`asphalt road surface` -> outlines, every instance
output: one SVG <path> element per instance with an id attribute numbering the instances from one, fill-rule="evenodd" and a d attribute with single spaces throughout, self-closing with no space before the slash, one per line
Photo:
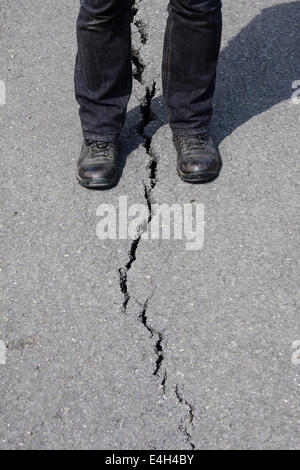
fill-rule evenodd
<path id="1" fill-rule="evenodd" d="M 299 110 L 295 81 L 299 80 L 300 2 L 279 0 L 223 0 L 224 29 L 212 131 L 222 154 L 223 168 L 219 179 L 207 185 L 187 185 L 176 175 L 175 158 L 162 95 L 160 69 L 167 0 L 137 0 L 133 27 L 134 90 L 122 139 L 123 175 L 117 187 L 109 191 L 89 191 L 76 184 L 75 167 L 82 140 L 73 87 L 73 67 L 76 50 L 75 23 L 79 5 L 77 0 L 1 0 L 0 10 L 1 154 L 1 291 L 0 337 L 6 353 L 0 366 L 0 448 L 7 449 L 300 449 L 299 407 L 300 361 L 297 346 L 300 342 L 299 297 Z M 186 250 L 185 240 L 144 240 L 138 231 L 135 239 L 100 240 L 96 232 L 101 204 L 119 205 L 119 196 L 126 196 L 129 204 L 142 204 L 149 209 L 148 224 L 155 204 L 204 204 L 204 247 L 197 251 Z"/>

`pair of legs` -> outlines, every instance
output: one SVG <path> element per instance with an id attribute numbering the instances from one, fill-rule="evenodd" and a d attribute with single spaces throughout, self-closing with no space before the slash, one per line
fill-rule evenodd
<path id="1" fill-rule="evenodd" d="M 132 0 L 82 0 L 77 25 L 78 51 L 75 70 L 75 86 L 76 98 L 80 106 L 80 115 L 84 139 L 91 141 L 112 142 L 117 141 L 125 121 L 127 105 L 132 91 L 131 45 Z M 216 69 L 220 46 L 222 24 L 221 7 L 221 0 L 170 0 L 168 8 L 168 17 L 165 35 L 162 70 L 163 91 L 169 113 L 169 123 L 174 135 L 198 135 L 208 126 L 212 112 L 212 101 L 215 87 Z"/>
<path id="2" fill-rule="evenodd" d="M 81 0 L 81 7 L 77 24 L 78 50 L 75 73 L 75 85 L 76 95 L 79 105 L 83 134 L 86 139 L 110 140 L 120 134 L 125 119 L 127 106 L 132 88 L 131 53 L 131 37 L 130 24 L 132 16 L 132 0 Z M 169 13 L 166 29 L 162 68 L 163 90 L 169 112 L 169 122 L 174 133 L 198 133 L 200 129 L 208 125 L 212 112 L 212 99 L 214 94 L 216 70 L 221 38 L 221 0 L 171 0 L 168 7 Z"/>

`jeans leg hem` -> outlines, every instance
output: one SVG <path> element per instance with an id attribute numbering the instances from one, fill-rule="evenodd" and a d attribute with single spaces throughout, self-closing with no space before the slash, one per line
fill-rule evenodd
<path id="1" fill-rule="evenodd" d="M 199 134 L 203 132 L 208 132 L 209 128 L 209 127 L 208 123 L 207 125 L 204 125 L 199 128 L 187 128 L 185 129 L 171 128 L 174 135 L 195 135 Z"/>
<path id="2" fill-rule="evenodd" d="M 83 135 L 84 139 L 97 141 L 112 142 L 119 140 L 120 134 L 121 133 L 115 134 L 98 134 L 87 132 L 83 132 Z"/>

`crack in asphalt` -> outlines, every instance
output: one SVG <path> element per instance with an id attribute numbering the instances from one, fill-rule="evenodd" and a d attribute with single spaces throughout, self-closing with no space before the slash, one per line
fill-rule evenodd
<path id="1" fill-rule="evenodd" d="M 141 233 L 138 237 L 133 240 L 130 248 L 129 255 L 129 259 L 125 266 L 125 268 L 119 268 L 120 286 L 121 292 L 122 292 L 124 296 L 124 300 L 122 308 L 122 310 L 125 314 L 127 307 L 127 305 L 130 299 L 130 296 L 128 292 L 127 281 L 127 274 L 135 260 L 136 260 L 136 251 L 138 247 L 139 241 L 140 243 Z"/>
<path id="2" fill-rule="evenodd" d="M 155 186 L 156 182 L 156 177 L 157 161 L 155 156 L 151 149 L 152 136 L 145 136 L 145 130 L 147 126 L 154 118 L 152 111 L 152 101 L 156 93 L 156 83 L 153 81 L 152 87 L 145 86 L 145 94 L 141 101 L 140 107 L 142 118 L 138 126 L 138 131 L 144 140 L 144 146 L 147 154 L 150 158 L 148 169 L 149 169 L 149 187 L 144 183 L 144 195 L 147 205 L 149 213 L 148 220 L 148 225 L 151 221 L 152 215 L 152 209 L 151 192 Z M 120 289 L 124 297 L 124 301 L 122 305 L 122 309 L 123 313 L 126 313 L 128 303 L 130 299 L 130 294 L 128 290 L 128 285 L 127 281 L 128 277 L 128 272 L 136 259 L 136 252 L 141 239 L 142 234 L 147 229 L 139 227 L 136 236 L 133 240 L 129 252 L 129 260 L 124 267 L 119 268 L 119 281 Z M 136 69 L 133 73 L 133 77 L 140 83 L 143 84 L 143 75 L 145 68 L 145 66 L 141 60 L 139 51 L 133 48 L 132 51 L 132 60 Z M 146 44 L 148 36 L 146 29 L 146 24 L 139 20 L 135 22 L 135 23 L 140 33 L 140 38 L 141 44 Z M 133 20 L 138 12 L 138 5 L 133 1 L 132 4 L 132 10 Z M 161 341 L 159 342 L 158 347 L 160 347 Z"/>
<path id="3" fill-rule="evenodd" d="M 148 209 L 148 217 L 147 224 L 150 224 L 152 219 L 152 192 L 156 185 L 157 165 L 157 159 L 152 147 L 152 141 L 153 135 L 146 132 L 147 127 L 156 117 L 153 112 L 152 107 L 152 101 L 156 94 L 156 83 L 154 79 L 151 87 L 144 84 L 143 76 L 146 66 L 142 60 L 140 50 L 132 45 L 133 78 L 145 87 L 145 93 L 140 104 L 141 120 L 137 127 L 139 135 L 144 139 L 144 147 L 149 158 L 149 163 L 148 167 L 149 173 L 148 178 L 150 184 L 144 184 L 144 196 Z M 150 326 L 148 321 L 147 312 L 150 297 L 145 300 L 139 315 L 139 319 L 149 333 L 151 338 L 156 338 L 154 349 L 156 356 L 155 369 L 154 367 L 153 376 L 161 377 L 159 388 L 163 390 L 163 396 L 165 396 L 167 377 L 166 369 L 161 376 L 162 365 L 164 360 L 163 342 L 164 338 L 163 333 Z M 120 284 L 120 289 L 124 296 L 124 301 L 122 307 L 122 312 L 126 314 L 128 303 L 131 297 L 128 288 L 128 272 L 136 261 L 137 251 L 142 235 L 145 232 L 146 228 L 139 227 L 136 236 L 132 242 L 129 252 L 129 257 L 128 261 L 124 267 L 119 268 Z M 146 23 L 141 19 L 134 21 L 134 17 L 138 14 L 139 8 L 137 2 L 132 0 L 132 19 L 139 33 L 141 45 L 145 45 L 148 40 L 148 32 Z"/>
<path id="4" fill-rule="evenodd" d="M 144 140 L 144 145 L 146 152 L 150 159 L 148 167 L 149 171 L 149 184 L 144 184 L 144 196 L 148 209 L 148 217 L 147 224 L 150 224 L 152 219 L 152 192 L 156 185 L 157 165 L 157 159 L 152 147 L 152 143 L 153 135 L 146 133 L 146 129 L 150 122 L 156 119 L 152 109 L 152 101 L 156 94 L 156 83 L 153 79 L 152 87 L 145 86 L 145 92 L 144 96 L 141 100 L 140 108 L 142 118 L 137 127 L 139 134 Z M 148 297 L 143 304 L 139 317 L 140 320 L 149 333 L 151 338 L 156 338 L 154 349 L 157 357 L 153 376 L 160 376 L 161 380 L 159 387 L 163 392 L 163 397 L 165 398 L 167 375 L 166 368 L 161 376 L 161 371 L 164 358 L 163 342 L 164 338 L 163 333 L 150 326 L 148 320 L 147 312 L 149 301 L 151 297 Z M 120 289 L 124 296 L 124 301 L 122 307 L 122 312 L 126 314 L 127 306 L 131 296 L 128 290 L 128 272 L 132 267 L 136 259 L 138 247 L 142 236 L 146 229 L 139 227 L 136 235 L 131 244 L 128 261 L 124 267 L 119 268 L 120 284 Z M 178 428 L 179 432 L 183 434 L 186 442 L 193 451 L 196 445 L 192 442 L 192 437 L 187 426 L 193 426 L 194 414 L 193 406 L 180 394 L 178 385 L 176 385 L 175 394 L 180 404 L 188 407 L 188 424 L 183 418 Z M 145 71 L 146 67 L 141 57 L 140 51 L 132 46 L 132 61 L 135 68 L 133 71 L 133 76 L 140 84 L 144 85 L 143 75 Z M 147 24 L 141 20 L 134 21 L 139 9 L 135 0 L 132 0 L 132 6 L 133 22 L 137 28 L 140 36 L 140 41 L 142 45 L 146 44 L 148 40 Z"/>
<path id="5" fill-rule="evenodd" d="M 163 338 L 163 334 L 152 327 L 148 324 L 147 309 L 148 307 L 149 297 L 145 302 L 139 317 L 142 323 L 150 334 L 151 338 L 154 337 L 158 338 L 155 344 L 155 352 L 157 356 L 156 364 L 153 373 L 154 377 L 159 373 L 164 356 L 162 345 Z M 167 375 L 165 371 L 162 381 L 160 385 L 164 388 L 166 383 Z"/>
<path id="6" fill-rule="evenodd" d="M 141 19 L 134 22 L 134 23 L 137 28 L 140 35 L 141 42 L 144 46 L 148 40 L 148 31 L 146 23 L 142 20 Z"/>
<path id="7" fill-rule="evenodd" d="M 193 428 L 194 413 L 194 409 L 192 405 L 180 394 L 178 385 L 176 385 L 175 392 L 175 394 L 180 404 L 187 406 L 189 409 L 189 416 L 187 424 L 185 424 L 185 420 L 183 419 L 181 420 L 181 424 L 179 425 L 178 430 L 185 435 L 186 441 L 193 451 L 195 449 L 195 445 L 192 441 L 192 437 L 190 433 L 188 431 L 188 426 L 192 426 Z"/>
<path id="8" fill-rule="evenodd" d="M 119 282 L 121 291 L 124 296 L 124 301 L 122 307 L 123 314 L 126 312 L 128 303 L 130 299 L 130 295 L 128 291 L 127 275 L 133 264 L 136 260 L 136 254 L 142 235 L 146 231 L 146 227 L 142 228 L 144 224 L 141 224 L 137 232 L 136 236 L 133 240 L 129 252 L 129 257 L 128 261 L 124 267 L 119 268 Z M 151 151 L 151 146 L 152 138 L 149 137 L 148 140 L 149 145 L 149 149 L 147 151 L 147 140 L 145 140 L 144 146 L 148 155 L 150 156 L 150 161 L 148 166 L 149 172 L 149 187 L 144 183 L 144 196 L 148 209 L 148 214 L 147 225 L 151 223 L 152 217 L 152 200 L 151 193 L 154 188 L 156 184 L 156 177 L 157 161 L 155 155 Z M 148 105 L 151 106 L 151 101 Z M 145 127 L 147 125 L 145 120 Z M 143 133 L 140 134 L 144 137 Z M 143 106 L 141 103 L 141 108 Z"/>

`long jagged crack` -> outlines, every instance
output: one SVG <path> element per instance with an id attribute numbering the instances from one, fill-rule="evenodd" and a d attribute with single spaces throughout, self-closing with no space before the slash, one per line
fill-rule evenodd
<path id="1" fill-rule="evenodd" d="M 128 303 L 130 299 L 130 295 L 128 291 L 128 286 L 127 282 L 128 276 L 128 272 L 131 268 L 133 264 L 136 260 L 136 255 L 139 244 L 141 240 L 142 235 L 146 230 L 145 226 L 141 225 L 137 234 L 136 238 L 134 238 L 131 244 L 129 252 L 129 257 L 128 261 L 124 267 L 119 268 L 119 283 L 121 292 L 123 293 L 124 299 L 122 306 L 122 312 L 126 313 Z M 144 184 L 144 196 L 147 204 L 148 210 L 148 217 L 146 225 L 150 223 L 152 218 L 152 207 L 151 196 L 149 188 Z"/>
<path id="2" fill-rule="evenodd" d="M 151 87 L 147 86 L 145 88 L 145 94 L 141 101 L 140 109 L 142 118 L 138 126 L 138 132 L 143 137 L 145 142 L 144 145 L 147 153 L 150 157 L 149 169 L 150 171 L 150 189 L 154 188 L 156 181 L 157 160 L 151 149 L 152 139 L 152 135 L 146 134 L 145 130 L 150 122 L 156 119 L 152 109 L 152 101 L 156 94 L 156 83 L 154 79 Z M 144 84 L 143 75 L 146 67 L 141 57 L 140 50 L 132 46 L 132 61 L 134 65 L 133 77 L 141 84 Z M 146 23 L 141 19 L 134 21 L 135 16 L 138 14 L 139 8 L 136 0 L 132 0 L 132 15 L 133 21 L 139 33 L 141 45 L 145 45 L 148 40 L 148 28 Z"/>
<path id="3" fill-rule="evenodd" d="M 141 116 L 141 120 L 137 127 L 139 135 L 144 139 L 144 145 L 146 152 L 149 157 L 149 184 L 144 184 L 144 197 L 147 204 L 149 214 L 147 223 L 150 224 L 152 219 L 152 207 L 153 201 L 152 192 L 156 185 L 157 169 L 157 158 L 152 146 L 152 141 L 153 135 L 149 130 L 149 124 L 156 119 L 152 106 L 153 100 L 156 94 L 156 83 L 153 79 L 152 87 L 145 86 L 145 93 L 140 105 Z M 163 343 L 164 338 L 162 333 L 154 329 L 149 323 L 147 313 L 149 298 L 147 298 L 142 307 L 139 317 L 141 322 L 147 330 L 151 338 L 155 338 L 155 343 L 154 348 L 156 356 L 155 369 L 154 367 L 153 376 L 159 376 L 161 380 L 159 387 L 163 392 L 163 397 L 165 398 L 167 375 L 167 370 L 165 369 L 162 376 L 162 365 L 165 358 L 164 356 Z M 120 283 L 120 288 L 124 296 L 124 300 L 122 309 L 125 313 L 130 299 L 130 295 L 128 291 L 127 278 L 128 273 L 136 259 L 136 255 L 138 248 L 144 230 L 140 231 L 132 242 L 128 261 L 124 267 L 119 269 Z M 180 404 L 188 407 L 188 419 L 182 419 L 178 428 L 179 432 L 183 434 L 188 445 L 193 451 L 195 448 L 189 428 L 193 428 L 194 412 L 194 408 L 182 395 L 179 391 L 178 385 L 176 385 L 175 394 Z M 133 77 L 137 81 L 144 86 L 144 73 L 147 66 L 144 63 L 141 56 L 140 48 L 132 47 Z M 146 44 L 148 40 L 148 32 L 146 23 L 140 19 L 133 21 L 138 12 L 139 8 L 136 0 L 132 0 L 132 19 L 139 34 L 141 46 Z"/>
<path id="4" fill-rule="evenodd" d="M 153 374 L 154 376 L 158 376 L 161 369 L 162 363 L 164 359 L 164 354 L 162 345 L 163 339 L 163 334 L 155 329 L 149 325 L 147 314 L 148 305 L 149 301 L 149 297 L 144 303 L 139 317 L 142 323 L 150 334 L 151 338 L 156 337 L 157 339 L 155 345 L 155 353 L 157 357 L 155 367 Z M 163 388 L 163 392 L 165 392 L 165 386 L 167 378 L 167 374 L 165 370 L 160 386 L 160 388 Z"/>
<path id="5" fill-rule="evenodd" d="M 131 268 L 133 264 L 136 260 L 136 254 L 142 235 L 146 230 L 146 226 L 141 225 L 137 234 L 136 238 L 134 238 L 131 244 L 129 252 L 129 257 L 128 261 L 124 267 L 119 268 L 118 273 L 119 271 L 119 279 L 120 289 L 124 296 L 124 300 L 122 306 L 122 312 L 126 313 L 128 303 L 130 299 L 130 295 L 128 291 L 128 283 L 127 285 L 128 272 Z M 152 218 L 152 208 L 151 197 L 148 187 L 144 184 L 144 197 L 145 197 L 148 209 L 148 217 L 146 225 L 150 223 Z"/>
<path id="6" fill-rule="evenodd" d="M 145 129 L 154 117 L 152 113 L 152 101 L 156 91 L 156 84 L 154 81 L 151 88 L 146 86 L 145 93 L 140 106 L 142 118 L 138 126 L 139 133 L 145 140 L 144 146 L 148 155 L 150 156 L 149 169 L 149 179 L 150 181 L 149 188 L 144 184 L 144 195 L 149 211 L 148 223 L 150 223 L 152 213 L 150 191 L 154 188 L 156 181 L 156 168 L 157 166 L 155 157 L 152 154 L 150 150 L 152 138 L 145 135 Z M 119 281 L 121 292 L 123 293 L 124 299 L 121 311 L 126 312 L 130 296 L 127 283 L 128 273 L 136 259 L 136 253 L 144 230 L 139 230 L 139 232 L 131 244 L 129 252 L 129 260 L 124 267 L 119 268 Z M 135 70 L 133 73 L 134 78 L 141 83 L 143 82 L 143 75 L 145 67 L 140 57 L 139 51 L 133 48 L 132 53 L 132 59 L 135 66 Z M 136 25 L 140 33 L 141 39 L 141 43 L 144 44 L 147 40 L 147 34 L 146 25 L 141 21 L 137 21 Z M 133 1 L 133 17 L 137 14 L 138 10 L 137 6 Z"/>
<path id="7" fill-rule="evenodd" d="M 186 441 L 193 451 L 195 449 L 195 445 L 192 441 L 192 437 L 190 433 L 188 431 L 188 426 L 193 426 L 194 414 L 194 409 L 192 405 L 186 400 L 185 401 L 184 397 L 180 394 L 178 385 L 176 385 L 175 392 L 175 394 L 180 404 L 187 406 L 188 408 L 189 417 L 186 424 L 185 423 L 186 420 L 182 419 L 178 429 L 179 429 L 179 431 L 185 435 L 185 437 Z"/>
<path id="8" fill-rule="evenodd" d="M 144 145 L 146 152 L 149 157 L 149 176 L 149 184 L 144 184 L 144 196 L 148 209 L 148 218 L 147 223 L 150 224 L 152 217 L 152 191 L 156 184 L 157 161 L 156 156 L 151 147 L 152 143 L 152 133 L 146 132 L 148 126 L 156 117 L 152 110 L 152 101 L 156 94 L 156 82 L 153 80 L 152 86 L 145 86 L 145 93 L 140 105 L 141 116 L 141 120 L 138 126 L 138 131 L 140 135 L 144 140 Z M 128 261 L 124 267 L 119 268 L 119 280 L 121 292 L 123 293 L 124 299 L 122 306 L 123 313 L 126 313 L 127 307 L 130 300 L 130 294 L 128 290 L 128 273 L 136 259 L 136 255 L 142 234 L 146 229 L 139 230 L 130 247 Z M 164 355 L 162 343 L 163 343 L 163 334 L 150 326 L 148 322 L 147 311 L 149 299 L 147 299 L 143 306 L 139 317 L 142 323 L 152 337 L 156 339 L 154 348 L 156 356 L 155 368 L 153 372 L 153 376 L 160 376 Z M 143 77 L 146 67 L 141 57 L 140 49 L 132 46 L 133 78 L 143 85 L 144 85 Z M 139 19 L 134 22 L 134 18 L 138 12 L 138 5 L 136 1 L 132 0 L 132 15 L 133 21 L 138 31 L 141 45 L 145 45 L 148 40 L 148 36 L 147 25 L 143 20 Z M 160 385 L 165 395 L 165 387 L 167 379 L 167 372 L 165 370 Z"/>
<path id="9" fill-rule="evenodd" d="M 127 307 L 127 305 L 130 299 L 130 296 L 128 292 L 127 281 L 127 274 L 136 258 L 136 251 L 138 247 L 141 237 L 141 233 L 139 236 L 132 241 L 131 247 L 129 253 L 129 259 L 125 266 L 125 268 L 119 268 L 120 284 L 120 289 L 124 296 L 124 300 L 122 308 L 122 310 L 125 314 Z"/>

